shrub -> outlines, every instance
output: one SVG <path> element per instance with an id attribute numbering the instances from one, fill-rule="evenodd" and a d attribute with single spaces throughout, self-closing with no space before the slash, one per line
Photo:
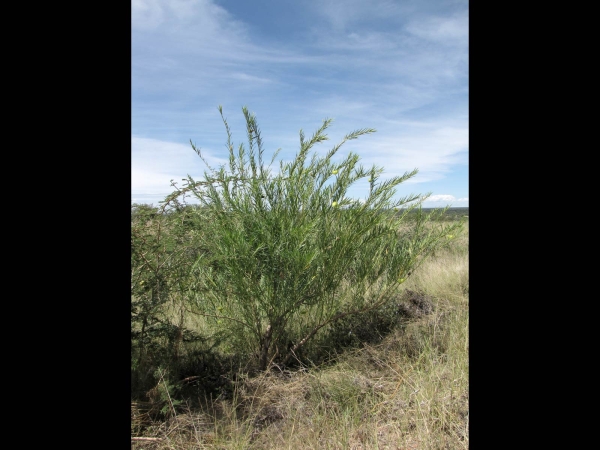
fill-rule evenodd
<path id="1" fill-rule="evenodd" d="M 184 293 L 189 287 L 189 276 L 195 253 L 189 253 L 194 247 L 194 233 L 187 222 L 188 213 L 176 201 L 159 208 L 147 205 L 132 204 L 131 241 L 131 336 L 132 366 L 132 392 L 143 390 L 155 381 L 152 374 L 157 367 L 170 365 L 177 360 L 183 338 L 190 340 L 198 338 L 194 333 L 183 328 L 183 304 Z M 175 325 L 171 322 L 174 315 L 179 318 L 179 325 Z"/>
<path id="2" fill-rule="evenodd" d="M 243 107 L 249 147 L 240 144 L 236 151 L 227 121 L 219 107 L 228 137 L 229 165 L 212 169 L 192 142 L 192 147 L 208 167 L 200 182 L 188 176 L 184 189 L 179 189 L 166 199 L 167 203 L 180 197 L 193 196 L 201 203 L 194 211 L 202 228 L 202 249 L 191 271 L 193 288 L 188 291 L 188 301 L 194 312 L 205 316 L 213 326 L 227 331 L 229 341 L 239 348 L 247 347 L 257 355 L 260 369 L 265 370 L 271 360 L 288 364 L 301 347 L 325 327 L 347 316 L 360 314 L 383 306 L 393 298 L 398 288 L 424 258 L 447 241 L 447 235 L 458 235 L 461 223 L 444 224 L 433 219 L 444 212 L 437 209 L 426 215 L 418 209 L 425 196 L 413 195 L 394 200 L 397 186 L 417 174 L 417 169 L 386 180 L 382 179 L 383 169 L 376 166 L 367 169 L 359 164 L 359 155 L 352 153 L 337 163 L 334 158 L 344 143 L 375 131 L 369 128 L 352 131 L 322 157 L 311 151 L 315 145 L 328 139 L 325 133 L 331 122 L 328 118 L 309 140 L 300 130 L 300 150 L 291 162 L 280 161 L 278 173 L 271 169 L 279 151 L 275 152 L 269 164 L 265 164 L 263 142 L 255 116 Z M 370 187 L 364 200 L 348 197 L 348 189 L 361 179 L 367 179 Z M 404 222 L 407 213 L 416 209 L 415 221 Z"/>

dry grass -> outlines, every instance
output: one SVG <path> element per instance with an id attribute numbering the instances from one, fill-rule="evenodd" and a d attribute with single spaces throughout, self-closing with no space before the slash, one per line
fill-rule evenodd
<path id="1" fill-rule="evenodd" d="M 407 319 L 377 345 L 367 345 L 346 353 L 333 365 L 300 369 L 293 372 L 276 370 L 254 377 L 242 376 L 237 380 L 233 398 L 218 398 L 203 409 L 181 408 L 166 421 L 152 423 L 142 404 L 132 405 L 132 435 L 157 440 L 132 441 L 132 449 L 421 449 L 468 449 L 469 443 L 468 276 L 468 227 L 464 236 L 458 239 L 453 247 L 437 255 L 422 266 L 406 283 L 406 289 L 423 292 L 433 299 L 434 311 Z"/>

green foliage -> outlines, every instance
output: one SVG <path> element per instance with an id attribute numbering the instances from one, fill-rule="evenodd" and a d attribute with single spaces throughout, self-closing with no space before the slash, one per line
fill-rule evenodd
<path id="1" fill-rule="evenodd" d="M 174 201 L 169 208 L 164 206 L 159 208 L 148 205 L 132 204 L 131 243 L 131 292 L 132 390 L 147 388 L 152 381 L 151 370 L 161 364 L 169 364 L 177 357 L 180 343 L 184 336 L 190 339 L 198 338 L 194 333 L 172 324 L 170 318 L 176 311 L 180 316 L 183 312 L 183 299 L 190 284 L 189 275 L 191 266 L 197 255 L 189 250 L 195 250 L 194 244 L 197 233 L 186 221 L 187 213 Z"/>
<path id="2" fill-rule="evenodd" d="M 153 292 L 175 283 L 182 287 L 193 311 L 206 317 L 213 326 L 222 331 L 237 349 L 252 351 L 259 358 L 259 367 L 264 370 L 271 360 L 289 364 L 300 348 L 324 327 L 350 315 L 361 314 L 383 306 L 393 298 L 399 286 L 425 258 L 459 232 L 462 222 L 445 225 L 437 219 L 445 210 L 434 210 L 426 215 L 419 207 L 424 197 L 415 194 L 395 200 L 396 187 L 416 174 L 416 169 L 399 177 L 382 179 L 383 168 L 374 166 L 368 169 L 359 164 L 359 156 L 353 153 L 338 162 L 333 159 L 345 142 L 376 131 L 366 128 L 351 132 L 323 156 L 311 151 L 315 145 L 328 139 L 325 133 L 331 122 L 328 118 L 309 140 L 300 130 L 300 150 L 292 162 L 281 161 L 277 173 L 271 169 L 278 152 L 274 154 L 268 166 L 263 159 L 263 142 L 255 116 L 243 107 L 247 128 L 248 148 L 241 144 L 235 150 L 228 124 L 220 109 L 228 137 L 229 165 L 214 169 L 208 165 L 203 180 L 198 182 L 188 176 L 187 184 L 166 199 L 165 205 L 191 194 L 201 204 L 188 212 L 196 218 L 188 222 L 186 233 L 195 233 L 198 249 L 196 262 L 189 272 L 178 272 L 175 265 L 166 280 L 160 277 L 157 264 L 145 262 L 147 281 L 152 288 L 143 292 L 146 306 L 152 310 L 156 302 Z M 361 179 L 368 179 L 369 192 L 362 201 L 348 196 L 349 188 Z M 412 220 L 406 221 L 407 214 L 414 209 Z M 193 148 L 203 160 L 201 153 L 192 143 Z"/>
<path id="3" fill-rule="evenodd" d="M 454 208 L 444 209 L 444 213 L 436 215 L 432 220 L 443 221 L 463 221 L 468 219 L 469 209 L 468 207 L 452 207 Z M 408 212 L 406 220 L 412 220 L 417 211 L 413 210 Z M 432 213 L 436 208 L 422 208 L 422 211 L 426 213 Z"/>
<path id="4" fill-rule="evenodd" d="M 162 366 L 156 369 L 153 375 L 159 381 L 155 389 L 156 389 L 158 400 L 162 405 L 160 412 L 165 415 L 170 415 L 168 414 L 176 415 L 175 407 L 180 405 L 183 402 L 174 398 L 178 387 L 169 380 L 168 373 Z"/>

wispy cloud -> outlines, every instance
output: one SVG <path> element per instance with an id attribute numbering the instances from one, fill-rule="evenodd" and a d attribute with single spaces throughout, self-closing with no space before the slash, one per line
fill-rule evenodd
<path id="1" fill-rule="evenodd" d="M 467 11 L 455 14 L 449 17 L 432 17 L 422 18 L 409 23 L 406 28 L 408 32 L 416 36 L 443 46 L 443 48 L 454 47 L 465 48 L 468 44 L 468 27 L 469 23 Z"/>
<path id="2" fill-rule="evenodd" d="M 451 204 L 457 201 L 462 201 L 460 202 L 468 201 L 468 197 L 466 198 L 461 198 L 457 199 L 452 195 L 445 195 L 441 194 L 443 195 L 433 195 L 431 196 L 426 200 L 430 203 L 438 203 Z"/>
<path id="3" fill-rule="evenodd" d="M 132 197 L 141 196 L 150 196 L 157 202 L 175 190 L 171 186 L 171 180 L 175 181 L 179 187 L 182 187 L 182 180 L 189 175 L 199 180 L 206 169 L 206 166 L 192 148 L 190 144 L 182 144 L 132 136 Z M 202 151 L 202 155 L 213 168 L 228 162 L 223 158 L 217 157 L 206 151 Z"/>

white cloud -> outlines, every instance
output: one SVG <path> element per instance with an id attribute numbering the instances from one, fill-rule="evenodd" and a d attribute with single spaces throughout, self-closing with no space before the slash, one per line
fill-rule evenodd
<path id="1" fill-rule="evenodd" d="M 462 47 L 468 44 L 468 35 L 469 23 L 468 12 L 466 11 L 460 14 L 456 14 L 451 17 L 429 17 L 415 20 L 408 24 L 407 31 L 420 38 L 446 46 L 451 45 L 458 45 Z"/>
<path id="2" fill-rule="evenodd" d="M 216 25 L 229 19 L 230 17 L 226 10 L 209 0 L 132 0 L 132 28 L 145 31 L 154 30 L 165 24 L 179 26 L 183 24 L 195 23 L 198 27 L 204 31 L 213 32 L 219 28 Z"/>
<path id="3" fill-rule="evenodd" d="M 357 150 L 364 164 L 369 166 L 373 164 L 384 167 L 386 176 L 398 176 L 417 167 L 419 173 L 405 183 L 421 183 L 442 179 L 455 165 L 467 165 L 468 143 L 468 127 L 448 126 L 434 122 L 413 128 L 409 128 L 398 131 L 387 128 L 371 136 L 365 138 Z M 364 150 L 360 151 L 361 146 Z"/>
<path id="4" fill-rule="evenodd" d="M 148 29 L 155 28 L 163 22 L 164 18 L 163 8 L 160 3 L 160 0 L 132 0 L 131 6 L 132 22 L 132 28 Z"/>
<path id="5" fill-rule="evenodd" d="M 231 78 L 237 80 L 245 82 L 264 84 L 269 84 L 277 82 L 271 79 L 260 77 L 238 72 L 231 74 Z"/>
<path id="6" fill-rule="evenodd" d="M 141 194 L 166 196 L 175 190 L 171 186 L 171 180 L 175 181 L 179 187 L 183 186 L 183 179 L 190 175 L 196 179 L 200 178 L 206 169 L 206 167 L 199 157 L 193 150 L 190 144 L 182 144 L 145 138 L 132 137 L 132 170 L 131 174 L 132 190 L 132 197 Z M 210 153 L 201 149 L 203 155 L 207 161 L 213 168 L 217 168 L 220 164 L 226 164 L 226 159 L 215 157 Z"/>
<path id="7" fill-rule="evenodd" d="M 469 207 L 469 201 L 468 197 L 460 198 L 456 198 L 455 196 L 447 194 L 439 194 L 437 195 L 432 195 L 423 202 L 423 206 L 428 207 L 442 208 L 447 206 L 456 207 Z"/>
<path id="8" fill-rule="evenodd" d="M 428 198 L 427 201 L 432 202 L 453 202 L 457 199 L 452 195 L 440 194 L 442 195 L 433 195 Z"/>

